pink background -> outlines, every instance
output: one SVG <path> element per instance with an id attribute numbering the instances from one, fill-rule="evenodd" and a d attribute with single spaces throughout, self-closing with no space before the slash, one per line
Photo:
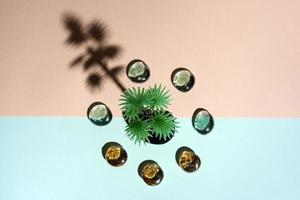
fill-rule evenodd
<path id="1" fill-rule="evenodd" d="M 101 92 L 91 93 L 84 83 L 87 74 L 83 74 L 81 69 L 70 70 L 67 66 L 72 59 L 82 51 L 64 45 L 67 34 L 63 27 L 61 17 L 65 11 L 72 11 L 87 21 L 96 17 L 104 20 L 108 26 L 111 34 L 109 41 L 121 45 L 125 50 L 116 64 L 125 64 L 135 58 L 143 59 L 151 68 L 151 77 L 145 86 L 161 83 L 171 89 L 174 101 L 170 109 L 177 116 L 190 116 L 197 107 L 207 108 L 214 116 L 300 117 L 300 0 L 191 0 L 187 1 L 105 0 L 54 0 L 50 1 L 32 0 L 1 0 L 0 5 L 0 115 L 76 116 L 84 116 L 88 106 L 94 101 L 103 101 L 110 107 L 115 115 L 121 115 L 118 106 L 119 90 L 111 81 L 107 81 Z M 173 88 L 170 82 L 170 73 L 177 67 L 187 67 L 196 75 L 196 84 L 190 92 L 182 93 Z M 121 79 L 127 87 L 138 86 L 128 81 L 124 75 Z"/>

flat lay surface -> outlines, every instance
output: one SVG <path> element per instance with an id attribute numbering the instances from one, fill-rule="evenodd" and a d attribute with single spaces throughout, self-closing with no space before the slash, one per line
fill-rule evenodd
<path id="1" fill-rule="evenodd" d="M 300 200 L 300 134 L 300 21 L 300 0 L 188 0 L 184 1 L 158 0 L 57 0 L 47 1 L 35 0 L 0 0 L 0 200 L 94 200 L 103 199 L 157 200 L 162 199 L 249 200 L 283 199 Z"/>
<path id="2" fill-rule="evenodd" d="M 214 130 L 208 135 L 200 135 L 192 128 L 190 119 L 184 118 L 179 119 L 180 128 L 171 141 L 161 146 L 148 144 L 139 146 L 130 141 L 123 132 L 126 123 L 120 118 L 114 118 L 110 124 L 100 128 L 95 126 L 85 118 L 21 118 L 0 118 L 0 155 L 1 159 L 0 172 L 0 199 L 28 200 L 49 199 L 142 199 L 165 199 L 171 196 L 177 199 L 200 197 L 207 199 L 284 199 L 297 200 L 300 194 L 298 189 L 300 177 L 300 162 L 298 158 L 300 144 L 299 135 L 300 119 L 264 119 L 234 118 L 217 118 Z M 164 177 L 159 186 L 147 186 L 139 176 L 137 172 L 138 165 L 143 161 L 149 159 L 153 159 L 160 165 L 164 173 Z M 101 155 L 101 148 L 108 141 L 114 141 L 120 143 L 128 153 L 128 160 L 124 165 L 118 168 L 111 167 Z M 198 154 L 202 162 L 198 171 L 190 174 L 182 170 L 175 161 L 175 153 L 180 146 L 188 146 Z"/>
<path id="3" fill-rule="evenodd" d="M 69 63 L 84 50 L 66 45 L 67 33 L 63 26 L 62 17 L 64 13 L 75 13 L 86 25 L 94 19 L 100 19 L 107 25 L 109 33 L 108 43 L 120 45 L 123 50 L 120 56 L 111 65 L 127 65 L 132 59 L 142 59 L 149 66 L 151 73 L 149 80 L 141 87 L 147 87 L 156 83 L 166 86 L 170 89 L 174 99 L 171 109 L 176 116 L 187 117 L 196 107 L 201 106 L 211 111 L 215 116 L 228 117 L 300 117 L 300 89 L 299 85 L 300 67 L 300 23 L 299 0 L 231 0 L 227 1 L 217 0 L 195 0 L 179 1 L 161 0 L 157 1 L 139 0 L 55 0 L 51 1 L 29 0 L 1 0 L 0 5 L 0 92 L 0 115 L 77 116 L 85 116 L 86 109 L 93 101 L 100 100 L 107 104 L 115 115 L 122 115 L 118 106 L 118 99 L 121 93 L 111 80 L 106 80 L 100 91 L 90 92 L 85 84 L 86 74 L 80 67 L 70 68 Z M 170 80 L 172 71 L 180 66 L 191 70 L 196 79 L 193 89 L 184 95 L 174 88 Z M 124 74 L 120 79 L 126 87 L 136 86 Z"/>

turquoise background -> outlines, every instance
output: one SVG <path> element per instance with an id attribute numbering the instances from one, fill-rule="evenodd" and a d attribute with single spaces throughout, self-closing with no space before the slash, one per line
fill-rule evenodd
<path id="1" fill-rule="evenodd" d="M 152 145 L 135 145 L 128 139 L 124 133 L 125 124 L 121 118 L 114 118 L 110 124 L 104 127 L 97 127 L 84 118 L 17 117 L 0 117 L 0 200 L 7 200 L 62 200 L 125 199 L 131 200 L 150 199 L 229 199 L 233 200 L 260 199 L 296 199 L 300 199 L 300 119 L 242 118 L 215 118 L 215 127 L 211 133 L 204 136 L 199 134 L 192 128 L 190 119 L 184 118 L 179 119 L 180 128 L 173 139 L 168 143 L 162 146 Z M 137 167 L 144 159 L 152 159 L 158 162 L 164 171 L 164 179 L 160 185 L 153 187 L 147 186 L 137 174 Z M 202 165 L 197 172 L 189 174 L 178 167 L 175 161 L 175 153 L 178 148 L 185 145 L 193 149 L 201 157 Z M 108 165 L 101 155 L 101 148 L 108 141 L 115 141 L 123 145 L 129 156 L 128 160 L 123 167 L 115 168 Z"/>

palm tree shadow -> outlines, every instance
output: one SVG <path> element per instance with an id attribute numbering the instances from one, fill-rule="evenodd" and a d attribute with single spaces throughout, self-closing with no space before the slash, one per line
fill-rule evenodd
<path id="1" fill-rule="evenodd" d="M 68 33 L 68 36 L 66 40 L 66 44 L 74 47 L 83 49 L 83 53 L 80 54 L 73 59 L 70 64 L 70 68 L 73 68 L 77 66 L 81 66 L 84 72 L 88 73 L 86 80 L 86 84 L 92 91 L 96 89 L 100 89 L 103 84 L 105 79 L 108 78 L 112 80 L 117 86 L 121 91 L 125 91 L 125 88 L 118 78 L 120 74 L 124 71 L 124 66 L 121 65 L 117 66 L 109 67 L 110 62 L 119 58 L 122 49 L 120 46 L 107 44 L 107 40 L 108 34 L 107 29 L 104 23 L 100 20 L 94 20 L 89 23 L 84 25 L 79 17 L 75 15 L 67 13 L 68 14 L 64 14 L 62 19 L 64 26 Z"/>

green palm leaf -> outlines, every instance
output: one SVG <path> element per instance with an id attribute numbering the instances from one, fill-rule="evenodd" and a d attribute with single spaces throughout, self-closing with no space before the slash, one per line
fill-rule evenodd
<path id="1" fill-rule="evenodd" d="M 166 140 L 168 138 L 169 138 L 175 133 L 177 126 L 176 118 L 173 117 L 170 112 L 164 111 L 157 111 L 154 115 L 149 124 L 153 131 L 155 135 L 159 137 L 160 139 L 163 138 Z"/>
<path id="2" fill-rule="evenodd" d="M 155 85 L 154 87 L 150 87 L 147 92 L 147 96 L 148 95 L 150 100 L 149 107 L 154 110 L 162 110 L 167 108 L 170 103 L 171 99 L 170 97 L 171 97 L 168 90 L 160 85 L 159 86 Z"/>
<path id="3" fill-rule="evenodd" d="M 124 117 L 130 121 L 137 119 L 141 113 L 142 110 L 149 101 L 148 97 L 144 88 L 143 89 L 137 88 L 139 89 L 133 88 L 131 89 L 127 89 L 121 96 L 121 100 L 120 98 L 121 104 L 120 102 L 121 109 L 124 115 Z"/>
<path id="4" fill-rule="evenodd" d="M 138 121 L 133 121 L 127 125 L 126 129 L 125 129 L 127 136 L 131 139 L 129 140 L 133 140 L 135 144 L 138 143 L 144 142 L 145 143 L 146 141 L 149 142 L 148 138 L 150 135 L 149 131 L 150 129 L 148 121 L 144 120 L 136 120 Z"/>

